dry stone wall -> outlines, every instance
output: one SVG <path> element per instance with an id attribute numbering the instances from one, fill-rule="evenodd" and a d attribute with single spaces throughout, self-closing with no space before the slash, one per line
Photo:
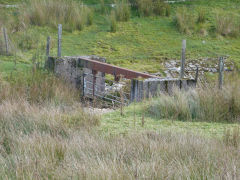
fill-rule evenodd
<path id="1" fill-rule="evenodd" d="M 46 63 L 46 68 L 51 70 L 58 76 L 62 78 L 67 82 L 71 84 L 80 90 L 80 92 L 86 96 L 91 96 L 93 91 L 93 75 L 92 70 L 87 68 L 81 67 L 81 64 L 79 58 L 86 58 L 102 62 L 106 62 L 105 58 L 101 58 L 96 56 L 79 56 L 69 57 L 64 57 L 59 58 L 53 57 L 49 57 Z M 101 72 L 97 72 L 96 76 L 96 80 L 95 93 L 97 94 L 101 94 L 104 92 L 105 88 L 105 74 Z"/>

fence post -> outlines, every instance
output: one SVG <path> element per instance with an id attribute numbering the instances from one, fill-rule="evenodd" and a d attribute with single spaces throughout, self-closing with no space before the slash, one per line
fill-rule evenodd
<path id="1" fill-rule="evenodd" d="M 180 79 L 184 78 L 185 65 L 186 51 L 186 40 L 183 40 L 182 43 L 182 47 L 181 62 L 181 66 Z"/>
<path id="2" fill-rule="evenodd" d="M 195 80 L 196 84 L 197 84 L 199 73 L 199 67 L 196 68 Z"/>
<path id="3" fill-rule="evenodd" d="M 3 33 L 5 42 L 6 54 L 8 55 L 9 54 L 9 50 L 8 37 L 6 28 L 3 28 Z"/>
<path id="4" fill-rule="evenodd" d="M 46 57 L 48 58 L 50 54 L 50 45 L 51 37 L 49 35 L 47 38 L 46 52 Z"/>
<path id="5" fill-rule="evenodd" d="M 222 89 L 223 85 L 224 71 L 224 59 L 225 58 L 221 57 L 219 59 L 219 89 Z"/>
<path id="6" fill-rule="evenodd" d="M 62 35 L 62 26 L 60 23 L 58 26 L 58 57 L 61 57 L 61 49 Z"/>

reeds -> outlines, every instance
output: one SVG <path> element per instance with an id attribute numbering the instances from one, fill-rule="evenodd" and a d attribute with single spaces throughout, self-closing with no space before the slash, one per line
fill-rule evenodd
<path id="1" fill-rule="evenodd" d="M 64 29 L 68 31 L 81 30 L 83 29 L 85 25 L 91 25 L 92 23 L 92 14 L 91 10 L 80 2 L 77 2 L 73 0 L 44 0 L 40 1 L 36 0 L 30 0 L 32 1 L 27 1 L 26 4 L 21 7 L 22 11 L 21 13 L 23 17 L 25 24 L 28 24 L 42 26 L 46 26 L 46 25 L 57 28 L 57 24 L 62 24 Z"/>

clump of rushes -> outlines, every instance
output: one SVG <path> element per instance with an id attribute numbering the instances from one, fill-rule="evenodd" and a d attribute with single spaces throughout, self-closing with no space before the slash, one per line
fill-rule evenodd
<path id="1" fill-rule="evenodd" d="M 101 14 L 104 14 L 106 11 L 105 3 L 104 0 L 100 0 L 100 10 Z"/>
<path id="2" fill-rule="evenodd" d="M 239 17 L 238 17 L 231 13 L 225 13 L 221 11 L 216 13 L 216 19 L 215 17 L 216 22 L 215 26 L 216 30 L 217 33 L 223 36 L 230 36 L 235 37 L 239 35 L 240 33 L 240 24 Z"/>
<path id="3" fill-rule="evenodd" d="M 116 3 L 116 11 L 115 9 L 116 17 L 117 21 L 128 21 L 130 18 L 130 14 L 131 14 L 128 0 L 122 0 L 117 2 Z"/>
<path id="4" fill-rule="evenodd" d="M 110 31 L 114 33 L 117 31 L 117 23 L 116 16 L 114 11 L 111 11 L 110 20 Z"/>
<path id="5" fill-rule="evenodd" d="M 170 16 L 171 7 L 168 3 L 167 5 L 163 0 L 132 0 L 130 1 L 134 9 L 135 8 L 137 10 L 140 16 L 149 16 L 153 15 L 162 16 Z"/>
<path id="6" fill-rule="evenodd" d="M 28 24 L 42 26 L 49 26 L 54 27 L 56 28 L 58 24 L 62 24 L 64 29 L 68 31 L 81 30 L 83 29 L 85 25 L 91 25 L 92 23 L 92 14 L 90 9 L 82 4 L 81 2 L 77 2 L 73 0 L 46 0 L 42 1 L 34 0 L 28 0 L 20 9 L 25 24 Z"/>
<path id="7" fill-rule="evenodd" d="M 226 83 L 223 89 L 219 90 L 216 85 L 205 85 L 204 88 L 193 89 L 189 91 L 185 92 L 176 89 L 172 96 L 164 94 L 160 94 L 157 98 L 153 99 L 150 106 L 148 108 L 148 112 L 153 116 L 160 119 L 172 119 L 186 121 L 198 121 L 221 122 L 238 122 L 240 117 L 240 84 L 238 78 L 229 80 L 229 83 Z"/>
<path id="8" fill-rule="evenodd" d="M 188 34 L 191 34 L 194 29 L 194 26 L 196 22 L 195 21 L 194 17 L 190 11 L 189 13 L 189 10 L 185 7 L 179 7 L 181 8 L 177 8 L 176 13 L 175 21 L 178 28 L 180 32 Z"/>
<path id="9" fill-rule="evenodd" d="M 206 11 L 204 9 L 200 8 L 198 11 L 198 18 L 197 22 L 200 23 L 205 23 L 206 21 Z"/>

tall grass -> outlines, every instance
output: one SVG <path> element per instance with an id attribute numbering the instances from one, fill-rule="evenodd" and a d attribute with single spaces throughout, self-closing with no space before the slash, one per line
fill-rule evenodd
<path id="1" fill-rule="evenodd" d="M 226 130 L 223 140 L 219 139 L 208 139 L 188 133 L 176 133 L 163 131 L 158 133 L 154 132 L 132 133 L 128 134 L 113 136 L 104 133 L 98 132 L 95 126 L 99 125 L 99 117 L 84 110 L 78 100 L 78 92 L 66 83 L 43 71 L 37 71 L 33 73 L 13 74 L 6 79 L 0 76 L 0 179 L 66 179 L 70 178 L 75 179 L 168 179 L 197 179 L 200 177 L 203 179 L 230 179 L 232 178 L 239 179 L 240 173 L 240 141 L 239 130 Z M 235 90 L 228 93 L 239 97 Z M 230 101 L 238 107 L 237 102 Z M 235 111 L 233 107 L 231 111 Z"/>
<path id="2" fill-rule="evenodd" d="M 198 121 L 221 122 L 240 122 L 240 93 L 239 78 L 234 80 L 230 80 L 231 83 L 225 84 L 224 90 L 219 90 L 217 87 L 209 85 L 202 88 L 195 89 L 185 92 L 177 90 L 177 88 L 172 97 L 165 94 L 160 94 L 160 96 L 152 101 L 150 106 L 148 107 L 148 111 L 151 115 L 156 117 L 160 119 L 163 118 L 180 120 L 185 121 Z"/>
<path id="3" fill-rule="evenodd" d="M 132 0 L 130 1 L 132 5 L 138 12 L 140 16 L 149 16 L 153 15 L 162 16 L 170 16 L 171 10 L 171 6 L 163 1 L 164 0 Z"/>
<path id="4" fill-rule="evenodd" d="M 43 179 L 67 179 L 70 177 L 74 179 L 167 179 L 199 179 L 199 177 L 206 179 L 230 179 L 235 176 L 237 180 L 239 176 L 240 162 L 239 147 L 228 145 L 219 140 L 209 140 L 189 134 L 180 134 L 168 132 L 154 133 L 155 132 L 135 133 L 126 136 L 120 135 L 115 137 L 102 135 L 98 133 L 91 133 L 84 131 L 68 130 L 66 135 L 59 135 L 58 132 L 62 129 L 53 125 L 48 129 L 53 131 L 52 134 L 46 133 L 41 133 L 41 128 L 34 129 L 33 133 L 29 135 L 23 134 L 16 136 L 11 132 L 5 135 L 1 145 L 0 168 L 0 178 L 17 179 L 15 178 L 30 179 L 36 178 Z"/>
<path id="5" fill-rule="evenodd" d="M 1 125 L 0 133 L 15 133 L 15 135 L 22 133 L 30 134 L 36 131 L 44 132 L 48 130 L 50 134 L 54 131 L 61 133 L 64 128 L 63 126 L 77 128 L 85 126 L 94 126 L 99 124 L 98 118 L 89 114 L 84 111 L 80 102 L 79 92 L 73 87 L 62 80 L 47 72 L 44 72 L 40 70 L 34 70 L 34 72 L 14 73 L 4 78 L 0 78 L 0 127 Z M 61 127 L 58 131 L 55 126 L 55 125 Z"/>
<path id="6" fill-rule="evenodd" d="M 116 15 L 114 11 L 111 11 L 110 20 L 110 31 L 114 33 L 117 31 L 117 24 Z"/>
<path id="7" fill-rule="evenodd" d="M 92 13 L 90 9 L 85 6 L 80 2 L 77 2 L 73 0 L 44 0 L 40 1 L 36 0 L 29 0 L 21 7 L 22 11 L 21 13 L 26 24 L 30 24 L 34 25 L 43 26 L 48 25 L 56 28 L 58 24 L 63 24 L 63 28 L 66 30 L 70 31 L 77 30 L 81 30 L 83 29 L 85 25 L 91 25 L 92 23 Z"/>
<path id="8" fill-rule="evenodd" d="M 116 9 L 115 11 L 116 15 L 116 19 L 119 21 L 128 21 L 130 18 L 131 13 L 129 5 L 128 0 L 119 0 L 121 1 L 117 1 L 116 4 Z"/>
<path id="9" fill-rule="evenodd" d="M 39 104 L 43 104 L 51 102 L 57 104 L 65 103 L 70 104 L 74 102 L 79 99 L 79 94 L 75 88 L 70 85 L 66 85 L 61 79 L 57 78 L 52 74 L 33 68 L 33 72 L 29 71 L 21 73 L 19 72 L 13 72 L 3 79 L 4 78 L 0 78 L 0 102 L 11 100 L 25 99 L 30 103 L 35 104 L 35 103 Z"/>
<path id="10" fill-rule="evenodd" d="M 194 29 L 194 24 L 195 26 L 196 21 L 193 14 L 185 7 L 180 7 L 178 8 L 177 8 L 176 12 L 176 16 L 175 18 L 176 24 L 180 32 L 188 34 L 191 34 Z"/>
<path id="11" fill-rule="evenodd" d="M 240 33 L 240 21 L 238 16 L 234 16 L 234 15 L 230 13 L 218 12 L 216 14 L 216 25 L 215 23 L 216 31 L 217 33 L 224 36 L 231 36 L 235 37 L 239 35 Z"/>

